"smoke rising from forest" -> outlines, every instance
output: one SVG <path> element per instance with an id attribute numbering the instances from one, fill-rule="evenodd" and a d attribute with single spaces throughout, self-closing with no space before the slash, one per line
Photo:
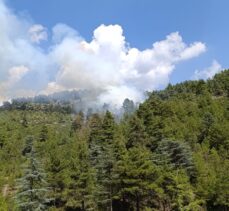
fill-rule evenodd
<path id="1" fill-rule="evenodd" d="M 166 36 L 163 40 L 155 42 L 148 49 L 142 50 L 131 46 L 126 39 L 124 34 L 123 29 L 120 25 L 100 25 L 93 32 L 91 40 L 87 41 L 73 28 L 63 23 L 57 23 L 51 30 L 39 23 L 34 23 L 32 19 L 12 11 L 3 0 L 0 0 L 0 98 L 0 102 L 14 98 L 34 96 L 40 94 L 50 94 L 56 92 L 67 90 L 94 90 L 96 101 L 100 103 L 106 103 L 120 106 L 126 97 L 135 101 L 135 102 L 143 100 L 145 91 L 156 89 L 167 84 L 170 76 L 178 63 L 198 56 L 207 50 L 204 43 L 200 42 L 195 42 L 188 44 L 184 42 L 179 32 L 174 32 Z"/>

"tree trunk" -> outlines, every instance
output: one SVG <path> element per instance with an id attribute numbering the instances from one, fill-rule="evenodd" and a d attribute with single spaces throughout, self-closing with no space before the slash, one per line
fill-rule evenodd
<path id="1" fill-rule="evenodd" d="M 113 204 L 112 201 L 113 203 L 112 198 L 112 186 L 110 184 L 110 211 L 113 211 Z"/>
<path id="2" fill-rule="evenodd" d="M 82 207 L 82 211 L 85 211 L 85 204 L 83 199 L 81 203 Z"/>
<path id="3" fill-rule="evenodd" d="M 122 210 L 125 210 L 126 202 L 124 195 L 122 199 L 122 205 L 121 203 Z"/>
<path id="4" fill-rule="evenodd" d="M 140 201 L 138 196 L 136 199 L 136 211 L 140 211 Z"/>

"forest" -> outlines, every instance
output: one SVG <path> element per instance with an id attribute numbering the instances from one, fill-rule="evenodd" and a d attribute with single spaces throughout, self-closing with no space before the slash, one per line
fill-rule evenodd
<path id="1" fill-rule="evenodd" d="M 225 70 L 208 80 L 188 81 L 174 85 L 169 84 L 164 90 L 149 92 L 146 100 L 137 106 L 133 106 L 133 101 L 126 99 L 123 104 L 124 114 L 120 117 L 108 110 L 97 112 L 91 110 L 74 112 L 70 105 L 55 104 L 51 102 L 43 104 L 32 101 L 5 103 L 0 108 L 0 211 L 32 211 L 39 210 L 62 211 L 165 211 L 229 211 L 229 205 L 229 70 Z"/>

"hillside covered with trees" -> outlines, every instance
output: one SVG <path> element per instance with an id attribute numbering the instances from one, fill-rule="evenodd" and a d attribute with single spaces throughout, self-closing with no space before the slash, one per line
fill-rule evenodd
<path id="1" fill-rule="evenodd" d="M 125 113 L 122 118 L 118 118 L 108 110 L 100 113 L 90 112 L 86 114 L 82 112 L 72 113 L 68 106 L 46 104 L 24 103 L 17 105 L 9 103 L 4 104 L 0 109 L 0 211 L 17 210 L 27 211 L 42 210 L 51 210 L 86 211 L 90 210 L 107 211 L 204 211 L 229 211 L 229 70 L 225 70 L 209 80 L 188 81 L 175 85 L 169 85 L 165 90 L 150 92 L 147 100 L 141 104 L 135 112 L 133 102 L 127 99 L 124 107 Z"/>

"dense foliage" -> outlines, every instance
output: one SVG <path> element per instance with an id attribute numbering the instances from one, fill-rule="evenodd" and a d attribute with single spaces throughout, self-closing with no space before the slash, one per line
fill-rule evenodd
<path id="1" fill-rule="evenodd" d="M 95 210 L 139 211 L 148 210 L 169 211 L 173 210 L 182 211 L 214 210 L 225 211 L 229 209 L 229 71 L 225 70 L 209 81 L 189 81 L 175 85 L 170 85 L 164 90 L 150 93 L 148 98 L 134 113 L 134 105 L 132 101 L 126 99 L 123 106 L 125 113 L 120 121 L 109 111 L 101 113 L 91 113 L 86 115 L 82 112 L 73 115 L 67 107 L 31 103 L 5 104 L 0 111 L 0 210 L 74 210 L 78 211 Z"/>

